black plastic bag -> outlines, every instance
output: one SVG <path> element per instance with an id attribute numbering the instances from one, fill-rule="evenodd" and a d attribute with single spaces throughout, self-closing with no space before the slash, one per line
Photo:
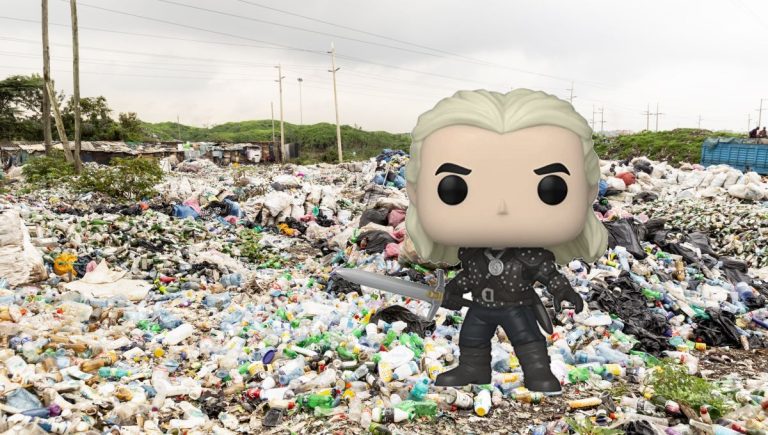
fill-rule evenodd
<path id="1" fill-rule="evenodd" d="M 434 320 L 428 322 L 421 317 L 413 313 L 406 308 L 398 305 L 393 305 L 381 310 L 377 312 L 371 317 L 370 322 L 375 323 L 382 320 L 390 324 L 397 321 L 405 322 L 408 326 L 403 330 L 406 332 L 415 333 L 422 337 L 431 334 L 435 328 L 435 324 Z"/>
<path id="2" fill-rule="evenodd" d="M 613 249 L 617 246 L 622 246 L 637 259 L 643 259 L 647 256 L 640 242 L 645 239 L 646 233 L 645 229 L 640 223 L 636 223 L 632 217 L 611 222 L 603 222 L 609 234 L 608 243 L 609 247 Z"/>

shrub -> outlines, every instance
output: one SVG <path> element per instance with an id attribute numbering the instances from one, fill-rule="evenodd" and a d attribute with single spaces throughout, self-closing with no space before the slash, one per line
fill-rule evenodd
<path id="1" fill-rule="evenodd" d="M 50 156 L 41 156 L 32 158 L 23 166 L 22 171 L 26 181 L 31 184 L 46 187 L 50 187 L 65 178 L 74 176 L 74 166 L 66 161 L 63 151 L 53 151 Z"/>
<path id="2" fill-rule="evenodd" d="M 114 198 L 120 198 L 134 200 L 155 195 L 154 186 L 163 180 L 164 174 L 156 159 L 147 158 L 113 158 L 109 166 L 85 166 L 76 184 L 76 188 L 81 191 L 103 193 Z"/>

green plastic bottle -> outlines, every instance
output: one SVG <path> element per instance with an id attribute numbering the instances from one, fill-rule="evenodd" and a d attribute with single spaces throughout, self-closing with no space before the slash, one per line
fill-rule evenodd
<path id="1" fill-rule="evenodd" d="M 568 372 L 568 378 L 571 383 L 586 382 L 590 376 L 590 372 L 588 368 L 582 367 L 578 367 L 573 369 Z"/>
<path id="2" fill-rule="evenodd" d="M 332 408 L 335 400 L 329 395 L 312 394 L 308 395 L 302 396 L 299 402 L 302 407 L 313 409 L 317 407 L 328 408 Z"/>
<path id="3" fill-rule="evenodd" d="M 399 403 L 394 407 L 409 413 L 409 419 L 416 417 L 434 417 L 437 413 L 437 403 L 430 400 L 414 401 L 416 400 L 406 400 Z"/>
<path id="4" fill-rule="evenodd" d="M 348 360 L 346 361 L 354 360 L 357 358 L 356 357 L 352 351 L 343 346 L 337 346 L 336 351 L 339 356 L 342 360 Z"/>
<path id="5" fill-rule="evenodd" d="M 396 339 L 397 339 L 397 333 L 393 330 L 390 329 L 386 335 L 382 343 L 387 348 L 391 346 L 392 342 Z"/>
<path id="6" fill-rule="evenodd" d="M 643 288 L 642 291 L 643 294 L 647 299 L 656 301 L 662 299 L 662 295 L 661 292 L 655 291 L 651 289 L 645 288 Z"/>

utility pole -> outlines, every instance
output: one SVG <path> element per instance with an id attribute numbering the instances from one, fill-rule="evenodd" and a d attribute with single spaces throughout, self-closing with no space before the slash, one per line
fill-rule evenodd
<path id="1" fill-rule="evenodd" d="M 595 113 L 596 113 L 594 105 L 593 106 L 592 114 L 591 127 L 594 132 L 595 126 Z"/>
<path id="2" fill-rule="evenodd" d="M 281 164 L 284 160 L 283 152 L 285 143 L 284 134 L 284 121 L 283 98 L 282 81 L 284 77 L 281 71 L 281 65 L 275 66 L 278 70 L 278 77 L 280 101 L 280 144 L 280 150 L 278 154 Z"/>
<path id="3" fill-rule="evenodd" d="M 75 144 L 74 157 L 75 173 L 78 174 L 81 172 L 82 164 L 80 157 L 81 145 L 81 119 L 80 100 L 79 77 L 79 44 L 76 0 L 70 0 L 72 27 L 73 49 L 73 95 L 75 120 Z"/>
<path id="4" fill-rule="evenodd" d="M 331 44 L 331 51 L 330 51 L 332 63 L 332 69 L 328 71 L 331 72 L 333 80 L 334 100 L 336 120 L 337 143 L 339 160 L 340 164 L 343 160 L 342 153 L 341 134 L 340 129 L 338 107 L 337 91 L 336 82 L 336 73 L 340 68 L 335 67 L 335 48 L 333 42 Z"/>
<path id="5" fill-rule="evenodd" d="M 646 131 L 649 131 L 649 125 L 651 112 L 650 111 L 650 106 L 651 105 L 647 104 L 647 110 L 643 113 L 646 117 Z"/>
<path id="6" fill-rule="evenodd" d="M 275 132 L 274 115 L 274 111 L 273 102 L 270 102 L 271 112 L 272 132 L 272 142 L 274 145 L 275 141 Z"/>
<path id="7" fill-rule="evenodd" d="M 767 100 L 768 100 L 768 99 L 762 98 L 760 100 L 760 105 L 758 110 L 757 108 L 758 114 L 758 125 L 756 126 L 760 127 L 762 125 L 761 116 L 764 109 L 763 108 L 763 102 Z"/>
<path id="8" fill-rule="evenodd" d="M 51 123 L 51 102 L 47 90 L 45 87 L 50 81 L 50 59 L 49 48 L 48 25 L 48 0 L 42 0 L 42 32 L 43 54 L 43 75 L 44 83 L 43 96 L 42 117 L 44 138 L 45 150 L 46 155 L 50 155 L 52 146 Z"/>
<path id="9" fill-rule="evenodd" d="M 181 131 L 180 118 L 178 114 L 177 115 L 177 124 L 178 140 L 181 142 L 183 142 L 181 135 Z"/>
<path id="10" fill-rule="evenodd" d="M 600 120 L 601 126 L 600 132 L 603 133 L 604 129 L 604 123 L 605 125 L 604 116 L 604 107 L 601 107 L 599 110 L 600 116 L 601 122 Z"/>
<path id="11" fill-rule="evenodd" d="M 303 113 L 302 92 L 302 84 L 303 80 L 302 78 L 298 78 L 297 80 L 299 84 L 299 88 L 300 106 L 300 125 L 303 125 Z"/>
<path id="12" fill-rule="evenodd" d="M 74 163 L 74 158 L 68 142 L 58 102 L 55 97 L 55 92 L 51 83 L 44 83 L 45 91 L 49 96 L 49 101 L 51 101 L 51 108 L 53 109 L 53 113 L 57 130 L 62 146 L 64 152 L 65 158 L 68 163 Z"/>
<path id="13" fill-rule="evenodd" d="M 752 114 L 748 113 L 748 124 L 747 131 L 748 133 L 751 129 L 751 115 Z"/>
<path id="14" fill-rule="evenodd" d="M 571 84 L 571 87 L 565 90 L 567 90 L 570 92 L 569 101 L 572 105 L 573 101 L 573 98 L 575 98 L 573 94 L 574 90 L 574 82 L 572 80 Z"/>
<path id="15" fill-rule="evenodd" d="M 701 129 L 701 124 L 702 118 L 700 114 L 698 117 L 698 129 Z"/>
<path id="16" fill-rule="evenodd" d="M 659 110 L 659 103 L 657 103 L 656 108 L 656 113 L 654 114 L 656 119 L 655 124 L 655 131 L 659 132 L 658 131 L 658 127 L 659 115 L 663 115 L 663 113 L 660 113 Z"/>

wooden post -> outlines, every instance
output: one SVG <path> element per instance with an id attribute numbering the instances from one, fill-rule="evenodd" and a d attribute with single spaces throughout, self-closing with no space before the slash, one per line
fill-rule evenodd
<path id="1" fill-rule="evenodd" d="M 52 145 L 51 124 L 51 102 L 47 91 L 44 85 L 50 83 L 50 61 L 49 48 L 48 25 L 48 0 L 42 0 L 42 31 L 43 53 L 43 72 L 44 86 L 43 91 L 42 118 L 45 151 L 46 155 L 50 155 Z"/>
<path id="2" fill-rule="evenodd" d="M 80 157 L 81 145 L 81 121 L 80 100 L 79 77 L 79 45 L 77 17 L 76 0 L 70 0 L 72 27 L 73 49 L 73 96 L 75 123 L 74 141 L 75 141 L 74 157 L 75 173 L 78 174 L 81 172 L 82 164 Z"/>
<path id="3" fill-rule="evenodd" d="M 55 97 L 55 93 L 53 87 L 50 83 L 45 83 L 45 90 L 49 97 L 49 101 L 51 102 L 51 108 L 52 108 L 56 126 L 65 156 L 66 161 L 70 163 L 74 163 L 74 159 L 68 142 L 63 122 L 58 102 Z"/>
<path id="4" fill-rule="evenodd" d="M 330 71 L 332 74 L 333 81 L 334 103 L 335 107 L 336 127 L 337 144 L 339 163 L 343 162 L 342 152 L 342 148 L 340 126 L 339 119 L 338 104 L 336 82 L 336 72 L 340 69 L 335 66 L 335 47 L 333 43 L 331 45 L 331 52 L 332 68 Z"/>

